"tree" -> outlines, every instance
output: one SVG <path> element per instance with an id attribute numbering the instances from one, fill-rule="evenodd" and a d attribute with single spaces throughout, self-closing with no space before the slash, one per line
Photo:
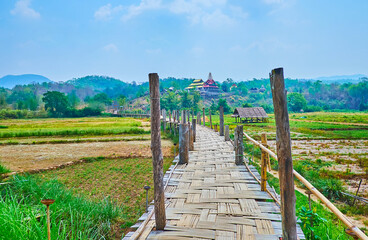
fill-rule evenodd
<path id="1" fill-rule="evenodd" d="M 67 110 L 69 105 L 67 96 L 63 93 L 56 91 L 47 91 L 43 96 L 42 100 L 45 104 L 45 109 L 51 113 L 51 115 L 60 117 L 60 116 L 64 115 Z"/>
<path id="2" fill-rule="evenodd" d="M 74 90 L 69 94 L 68 95 L 68 100 L 71 106 L 72 107 L 74 108 L 79 104 L 80 100 L 76 94 L 76 91 Z"/>
<path id="3" fill-rule="evenodd" d="M 249 108 L 253 107 L 251 103 L 244 103 L 243 106 L 245 108 Z"/>
<path id="4" fill-rule="evenodd" d="M 193 93 L 192 100 L 192 109 L 194 113 L 197 113 L 199 110 L 199 103 L 201 99 L 200 93 L 198 91 L 194 91 Z"/>
<path id="5" fill-rule="evenodd" d="M 228 104 L 226 99 L 219 99 L 218 104 L 218 108 L 219 110 L 220 106 L 223 106 L 224 110 L 224 113 L 231 113 L 231 109 L 229 105 Z"/>
<path id="6" fill-rule="evenodd" d="M 186 90 L 182 91 L 181 96 L 181 104 L 182 108 L 187 109 L 191 107 L 191 103 L 188 91 L 184 91 Z"/>
<path id="7" fill-rule="evenodd" d="M 177 109 L 179 104 L 179 100 L 174 92 L 169 92 L 160 98 L 160 104 L 162 109 L 171 110 L 171 111 Z"/>
<path id="8" fill-rule="evenodd" d="M 99 93 L 89 100 L 91 102 L 95 102 L 102 103 L 106 105 L 107 105 L 111 104 L 112 100 L 110 99 L 106 93 Z"/>
<path id="9" fill-rule="evenodd" d="M 289 93 L 287 96 L 288 102 L 288 106 L 289 110 L 295 112 L 299 112 L 307 107 L 307 102 L 305 98 L 302 94 L 294 92 L 295 93 Z"/>

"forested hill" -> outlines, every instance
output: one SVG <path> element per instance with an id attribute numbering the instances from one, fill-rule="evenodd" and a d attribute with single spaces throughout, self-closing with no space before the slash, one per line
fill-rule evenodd
<path id="1" fill-rule="evenodd" d="M 10 89 L 16 86 L 17 85 L 25 85 L 33 83 L 39 83 L 48 82 L 52 82 L 51 80 L 46 77 L 40 75 L 32 74 L 25 74 L 21 75 L 7 75 L 1 78 L 0 79 L 0 87 L 8 88 Z"/>
<path id="2" fill-rule="evenodd" d="M 68 97 L 70 105 L 77 108 L 83 106 L 94 106 L 95 102 L 101 102 L 106 106 L 110 105 L 113 100 L 120 102 L 132 103 L 134 99 L 148 96 L 149 86 L 148 82 L 140 84 L 134 82 L 128 83 L 111 77 L 103 76 L 88 76 L 80 78 L 74 79 L 64 82 L 51 82 L 37 83 L 25 85 L 18 85 L 11 89 L 0 88 L 0 109 L 8 108 L 15 109 L 26 109 L 33 110 L 42 109 L 44 104 L 42 100 L 43 94 L 49 91 L 55 91 L 63 93 Z M 286 87 L 289 94 L 296 102 L 300 103 L 293 111 L 298 111 L 302 110 L 307 111 L 334 110 L 339 109 L 368 110 L 368 78 L 364 77 L 357 83 L 342 83 L 344 84 L 333 83 L 327 84 L 322 81 L 318 81 L 291 79 L 285 79 Z M 272 99 L 269 79 L 255 79 L 247 81 L 236 82 L 229 78 L 222 82 L 216 81 L 221 90 L 220 98 L 226 99 L 232 108 L 238 106 L 249 104 L 253 106 L 261 106 L 272 112 Z M 169 77 L 170 78 L 160 79 L 160 90 L 163 92 L 170 88 L 175 91 L 169 91 L 176 99 L 171 99 L 170 101 L 179 103 L 185 91 L 182 91 L 195 79 L 191 78 L 179 78 Z M 207 99 L 200 104 L 208 105 L 212 105 L 212 100 Z M 253 89 L 261 89 L 263 85 L 264 91 L 258 91 Z"/>

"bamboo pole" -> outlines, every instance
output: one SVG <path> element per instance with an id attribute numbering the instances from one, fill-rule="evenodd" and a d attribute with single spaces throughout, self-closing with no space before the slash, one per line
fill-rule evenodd
<path id="1" fill-rule="evenodd" d="M 165 201 L 164 191 L 163 176 L 163 159 L 161 147 L 160 115 L 160 102 L 159 81 L 159 77 L 157 73 L 149 73 L 149 85 L 151 101 L 151 142 L 152 160 L 153 166 L 154 188 L 154 202 L 156 229 L 159 230 L 164 230 L 166 224 Z"/>

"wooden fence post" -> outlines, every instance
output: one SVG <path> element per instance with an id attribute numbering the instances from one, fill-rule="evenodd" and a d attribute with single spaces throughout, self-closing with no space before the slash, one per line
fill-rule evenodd
<path id="1" fill-rule="evenodd" d="M 225 125 L 225 135 L 224 133 L 225 137 L 225 141 L 230 141 L 229 130 L 229 125 Z"/>
<path id="2" fill-rule="evenodd" d="M 194 136 L 193 129 L 190 123 L 188 121 L 189 133 L 189 151 L 194 151 Z"/>
<path id="3" fill-rule="evenodd" d="M 154 206 L 155 214 L 156 230 L 164 230 L 166 224 L 165 203 L 164 187 L 163 178 L 163 157 L 161 147 L 160 114 L 160 102 L 159 81 L 159 77 L 157 73 L 149 73 L 149 84 L 151 103 L 151 142 L 152 160 L 153 166 L 154 188 Z"/>
<path id="4" fill-rule="evenodd" d="M 265 151 L 261 149 L 261 189 L 262 191 L 266 191 L 267 181 L 267 168 L 269 160 L 269 154 Z M 261 142 L 265 147 L 269 146 L 267 144 L 267 137 L 265 133 L 262 133 L 261 136 Z"/>
<path id="5" fill-rule="evenodd" d="M 218 128 L 216 123 L 214 126 L 214 131 L 217 132 L 218 132 Z"/>
<path id="6" fill-rule="evenodd" d="M 200 113 L 198 110 L 197 115 L 197 124 L 201 125 L 199 124 L 201 124 L 201 120 Z"/>
<path id="7" fill-rule="evenodd" d="M 234 142 L 234 143 L 236 146 L 235 155 L 236 153 L 235 159 L 235 163 L 236 165 L 240 165 L 243 164 L 243 154 L 244 150 L 243 139 L 243 125 L 239 125 L 236 127 L 236 131 L 235 134 L 237 134 L 237 142 Z"/>
<path id="8" fill-rule="evenodd" d="M 192 127 L 191 125 L 193 132 L 193 142 L 196 142 L 196 119 L 193 118 L 192 121 Z"/>
<path id="9" fill-rule="evenodd" d="M 224 111 L 223 106 L 220 106 L 220 112 L 219 110 L 220 114 L 219 116 L 220 124 L 219 135 L 222 136 L 224 136 Z"/>
<path id="10" fill-rule="evenodd" d="M 283 68 L 272 69 L 270 75 L 270 79 L 273 101 L 276 126 L 276 136 L 277 154 L 279 166 L 280 196 L 281 194 L 281 207 L 282 223 L 283 239 L 288 240 L 296 240 L 297 238 L 296 222 L 295 203 L 296 200 L 295 195 L 293 169 L 291 150 L 291 144 L 289 120 L 287 106 L 287 99 L 284 80 Z"/>
<path id="11" fill-rule="evenodd" d="M 179 164 L 184 164 L 188 163 L 189 157 L 189 125 L 185 123 L 181 123 L 180 125 L 179 123 Z"/>
<path id="12" fill-rule="evenodd" d="M 166 110 L 165 109 L 161 110 L 163 111 L 163 130 L 165 133 L 166 129 Z"/>
<path id="13" fill-rule="evenodd" d="M 212 118 L 211 109 L 209 109 L 209 113 L 210 123 L 210 128 L 213 129 L 212 122 Z"/>
<path id="14" fill-rule="evenodd" d="M 205 108 L 203 108 L 203 126 L 205 126 Z"/>
<path id="15" fill-rule="evenodd" d="M 187 122 L 190 123 L 190 112 L 191 111 L 187 110 Z"/>

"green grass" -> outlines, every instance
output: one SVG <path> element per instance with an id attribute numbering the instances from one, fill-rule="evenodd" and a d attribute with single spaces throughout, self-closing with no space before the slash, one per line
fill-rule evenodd
<path id="1" fill-rule="evenodd" d="M 142 188 L 146 185 L 153 187 L 152 164 L 152 160 L 143 158 L 127 159 L 110 159 L 101 157 L 99 158 L 89 158 L 87 163 L 71 166 L 62 169 L 37 174 L 42 178 L 48 180 L 56 179 L 68 188 L 83 195 L 89 199 L 93 199 L 98 202 L 108 196 L 115 202 L 124 206 L 122 209 L 122 215 L 120 218 L 120 225 L 123 232 L 132 225 L 136 223 L 137 219 L 145 212 L 145 190 Z M 164 173 L 172 163 L 172 158 L 164 158 Z M 153 198 L 153 189 L 149 191 L 149 196 L 150 202 Z"/>
<path id="2" fill-rule="evenodd" d="M 363 113 L 355 112 L 357 113 L 343 112 L 314 112 L 312 113 L 302 113 L 290 114 L 290 119 L 298 119 L 314 121 L 331 122 L 352 123 L 361 123 L 368 124 L 368 113 Z"/>
<path id="3" fill-rule="evenodd" d="M 1 175 L 2 174 L 11 172 L 8 168 L 4 166 L 0 163 L 0 177 Z"/>
<path id="4" fill-rule="evenodd" d="M 96 118 L 81 118 L 59 119 L 37 119 L 19 120 L 21 119 L 13 120 L 8 120 L 2 121 L 2 125 L 7 128 L 0 129 L 0 138 L 11 138 L 34 137 L 68 136 L 96 136 L 118 134 L 137 134 L 148 133 L 142 127 L 142 122 L 131 118 L 120 118 L 102 117 Z"/>
<path id="5" fill-rule="evenodd" d="M 101 239 L 112 238 L 113 233 L 111 231 L 112 226 L 118 222 L 120 218 L 124 216 L 123 211 L 126 207 L 114 204 L 107 198 L 97 202 L 88 199 L 67 189 L 61 184 L 55 180 L 44 181 L 34 176 L 15 176 L 8 184 L 0 186 L 0 239 L 47 239 L 45 207 L 39 202 L 43 199 L 55 199 L 55 203 L 50 206 L 51 214 L 51 239 Z"/>

